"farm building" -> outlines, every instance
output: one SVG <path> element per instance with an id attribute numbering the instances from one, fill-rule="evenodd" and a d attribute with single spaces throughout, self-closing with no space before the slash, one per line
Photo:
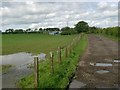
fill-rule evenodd
<path id="1" fill-rule="evenodd" d="M 48 33 L 50 34 L 48 35 L 58 35 L 62 33 L 62 31 L 53 31 Z"/>

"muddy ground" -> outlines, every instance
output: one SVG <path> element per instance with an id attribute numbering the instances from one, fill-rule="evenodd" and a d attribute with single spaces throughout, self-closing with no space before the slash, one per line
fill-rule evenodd
<path id="1" fill-rule="evenodd" d="M 102 37 L 97 35 L 88 35 L 88 40 L 89 42 L 88 47 L 84 55 L 83 56 L 80 60 L 75 77 L 70 85 L 70 88 L 119 88 L 120 79 L 119 75 L 120 75 L 118 70 L 120 70 L 120 67 L 117 66 L 120 66 L 120 62 L 113 62 L 115 61 L 113 60 L 118 58 L 118 42 L 113 41 L 107 38 Z M 111 64 L 113 66 L 96 66 L 96 62 L 97 63 Z M 105 73 L 98 73 L 95 71 L 99 71 L 100 70 L 107 70 L 107 72 Z"/>

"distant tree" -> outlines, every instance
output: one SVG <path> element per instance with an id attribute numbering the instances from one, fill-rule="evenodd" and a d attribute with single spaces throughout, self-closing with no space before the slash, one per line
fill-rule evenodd
<path id="1" fill-rule="evenodd" d="M 75 30 L 79 33 L 83 32 L 87 32 L 89 28 L 89 26 L 87 22 L 81 21 L 79 22 L 75 25 Z"/>
<path id="2" fill-rule="evenodd" d="M 39 27 L 39 31 L 37 32 L 42 33 L 42 30 L 44 29 L 40 28 Z"/>
<path id="3" fill-rule="evenodd" d="M 14 31 L 14 29 L 8 29 L 4 32 L 9 33 L 13 33 Z"/>
<path id="4" fill-rule="evenodd" d="M 70 27 L 64 27 L 60 30 L 62 31 L 66 31 L 70 30 Z"/>
<path id="5" fill-rule="evenodd" d="M 47 28 L 44 30 L 49 31 L 60 31 L 60 29 L 58 28 Z"/>
<path id="6" fill-rule="evenodd" d="M 42 28 L 39 28 L 39 31 L 42 31 Z"/>
<path id="7" fill-rule="evenodd" d="M 72 28 L 68 27 L 64 27 L 60 30 L 62 31 L 61 35 L 67 35 L 76 34 L 75 30 Z"/>
<path id="8" fill-rule="evenodd" d="M 60 29 L 59 28 L 55 28 L 54 27 L 55 31 L 60 31 Z"/>
<path id="9" fill-rule="evenodd" d="M 27 33 L 32 31 L 31 30 L 29 27 L 27 30 L 26 28 L 26 31 Z"/>
<path id="10" fill-rule="evenodd" d="M 38 29 L 36 28 L 35 27 L 34 32 L 37 32 Z"/>
<path id="11" fill-rule="evenodd" d="M 13 32 L 16 33 L 24 33 L 24 30 L 22 29 L 17 29 Z"/>

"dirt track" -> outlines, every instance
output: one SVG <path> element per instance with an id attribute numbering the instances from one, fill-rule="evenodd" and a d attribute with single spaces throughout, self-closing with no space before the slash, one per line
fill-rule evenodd
<path id="1" fill-rule="evenodd" d="M 118 67 L 119 69 L 120 71 L 120 68 L 118 66 L 120 65 L 120 62 L 114 62 L 114 59 L 118 58 L 118 43 L 107 38 L 101 37 L 97 35 L 88 35 L 88 38 L 89 44 L 87 49 L 86 52 L 82 58 L 79 63 L 75 77 L 75 79 L 73 81 L 75 80 L 79 82 L 81 82 L 85 84 L 84 86 L 80 87 L 78 83 L 77 82 L 76 84 L 72 82 L 71 86 L 69 87 L 74 88 L 118 88 L 119 86 L 118 87 L 120 79 L 119 77 L 118 79 L 119 74 L 118 71 Z M 96 63 L 99 63 L 110 64 L 113 66 L 96 66 Z M 105 73 L 96 73 L 98 72 L 95 72 L 99 70 L 106 70 L 109 72 Z M 77 85 L 78 84 L 78 87 Z"/>

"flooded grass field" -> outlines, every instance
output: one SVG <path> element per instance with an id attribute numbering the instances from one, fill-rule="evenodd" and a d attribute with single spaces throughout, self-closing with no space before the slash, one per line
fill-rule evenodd
<path id="1" fill-rule="evenodd" d="M 16 88 L 17 87 L 16 84 L 20 78 L 27 76 L 33 73 L 33 64 L 34 56 L 37 55 L 39 59 L 40 60 L 44 60 L 46 59 L 46 55 L 51 51 L 58 49 L 58 46 L 62 46 L 63 47 L 70 43 L 71 43 L 76 36 L 74 35 L 63 35 L 65 36 L 58 35 L 54 36 L 50 35 L 32 34 L 3 34 L 2 37 L 2 55 L 0 55 L 0 64 L 2 68 L 2 73 L 1 71 L 0 75 L 2 75 L 2 87 L 4 88 L 8 88 L 12 87 Z M 6 69 L 3 73 L 3 66 L 6 67 L 7 71 Z M 10 66 L 10 67 L 8 66 L 9 64 Z M 13 78 L 14 76 L 14 80 Z M 12 84 L 11 82 L 12 80 Z"/>

